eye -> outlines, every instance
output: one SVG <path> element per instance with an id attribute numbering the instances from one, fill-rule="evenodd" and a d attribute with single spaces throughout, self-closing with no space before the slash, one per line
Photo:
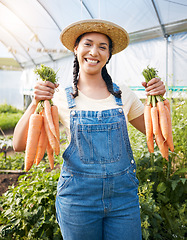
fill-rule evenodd
<path id="1" fill-rule="evenodd" d="M 99 47 L 103 50 L 106 50 L 107 48 L 103 46 Z"/>
<path id="2" fill-rule="evenodd" d="M 84 43 L 85 46 L 91 46 L 91 44 L 89 43 Z"/>

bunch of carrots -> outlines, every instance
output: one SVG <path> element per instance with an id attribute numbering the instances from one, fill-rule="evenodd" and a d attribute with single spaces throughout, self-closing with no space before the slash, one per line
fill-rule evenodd
<path id="1" fill-rule="evenodd" d="M 173 153 L 174 151 L 173 139 L 172 132 L 172 125 L 170 111 L 170 103 L 168 99 L 166 99 L 159 95 L 160 96 L 148 96 L 147 99 L 146 103 L 144 107 L 144 116 L 146 132 L 146 136 L 148 149 L 150 153 L 154 153 L 154 138 L 163 158 L 167 159 L 168 161 L 169 152 L 169 148 Z M 157 74 L 158 71 L 154 68 L 150 68 L 148 65 L 147 69 L 144 69 L 142 73 L 147 83 L 153 78 L 158 77 Z"/>
<path id="2" fill-rule="evenodd" d="M 52 100 L 41 100 L 38 104 L 36 110 L 30 117 L 29 122 L 29 126 L 27 136 L 27 140 L 25 154 L 25 171 L 29 171 L 33 164 L 36 163 L 37 166 L 44 156 L 45 152 L 47 152 L 51 170 L 54 166 L 54 153 L 59 156 L 60 150 L 60 143 L 59 128 L 59 124 L 58 109 L 56 105 L 53 105 Z M 42 64 L 39 69 L 38 67 L 33 71 L 44 81 L 50 81 L 55 84 L 57 81 L 56 73 L 53 69 Z"/>

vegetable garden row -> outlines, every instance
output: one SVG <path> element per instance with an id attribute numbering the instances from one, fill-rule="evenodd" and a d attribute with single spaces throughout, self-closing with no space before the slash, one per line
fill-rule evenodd
<path id="1" fill-rule="evenodd" d="M 154 145 L 154 153 L 149 153 L 147 146 L 147 141 L 145 136 L 129 125 L 129 131 L 130 139 L 137 165 L 137 176 L 139 180 L 139 193 L 140 201 L 143 239 L 161 239 L 165 240 L 174 239 L 186 239 L 186 214 L 187 202 L 186 198 L 187 186 L 186 175 L 187 169 L 186 165 L 187 153 L 186 138 L 187 140 L 187 101 L 183 99 L 172 100 L 171 106 L 173 133 L 174 152 L 169 152 L 169 161 L 163 158 L 155 142 Z M 62 239 L 58 225 L 56 221 L 55 204 L 56 189 L 57 183 L 60 173 L 60 166 L 63 161 L 61 157 L 66 142 L 66 136 L 64 132 L 60 132 L 61 152 L 58 157 L 55 154 L 55 163 L 53 171 L 50 168 L 47 153 L 38 166 L 34 165 L 27 173 L 22 174 L 19 178 L 17 187 L 10 186 L 8 191 L 0 197 L 0 240 L 17 240 L 44 239 L 55 240 Z M 3 131 L 14 126 L 23 113 L 5 104 L 0 107 L 0 126 Z M 25 155 L 16 153 L 5 158 L 4 152 L 0 152 L 0 169 L 6 169 L 17 170 L 22 169 Z M 11 141 L 11 137 L 7 138 L 1 136 L 0 148 L 9 146 Z M 9 118 L 11 119 L 8 128 L 5 123 Z M 19 117 L 8 117 L 14 114 Z M 13 123 L 12 119 L 16 120 Z"/>

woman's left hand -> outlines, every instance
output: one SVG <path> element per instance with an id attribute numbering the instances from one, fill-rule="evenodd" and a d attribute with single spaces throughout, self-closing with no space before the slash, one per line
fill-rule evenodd
<path id="1" fill-rule="evenodd" d="M 164 95 L 166 91 L 164 83 L 159 79 L 161 78 L 155 78 L 151 79 L 148 83 L 144 82 L 142 82 L 142 86 L 146 87 L 145 88 L 146 93 L 147 97 L 149 95 L 162 95 L 162 96 Z"/>

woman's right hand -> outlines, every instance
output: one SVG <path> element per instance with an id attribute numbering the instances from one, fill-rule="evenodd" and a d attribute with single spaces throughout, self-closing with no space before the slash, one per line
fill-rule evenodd
<path id="1" fill-rule="evenodd" d="M 58 84 L 53 84 L 52 82 L 39 80 L 40 81 L 37 81 L 35 86 L 34 87 L 34 99 L 36 106 L 40 100 L 49 100 L 53 98 L 53 95 L 55 91 L 55 87 L 56 88 L 60 85 Z"/>

